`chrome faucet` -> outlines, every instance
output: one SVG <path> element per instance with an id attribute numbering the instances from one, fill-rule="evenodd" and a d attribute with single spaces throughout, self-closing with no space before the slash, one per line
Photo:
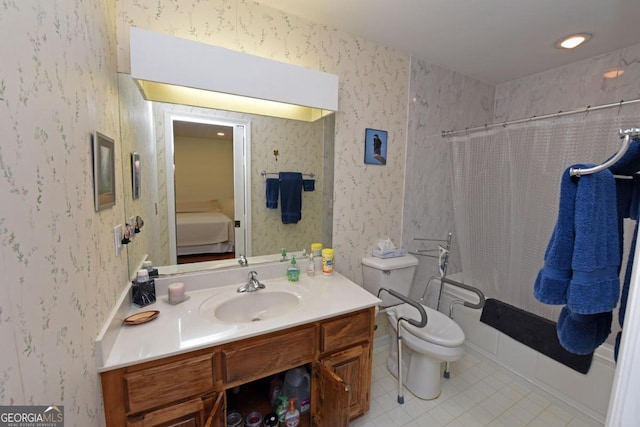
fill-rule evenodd
<path id="1" fill-rule="evenodd" d="M 248 265 L 248 261 L 244 254 L 240 254 L 238 261 L 238 263 L 242 266 L 246 266 Z"/>
<path id="2" fill-rule="evenodd" d="M 265 285 L 259 282 L 257 278 L 257 271 L 250 271 L 248 275 L 248 282 L 244 285 L 240 286 L 237 290 L 238 293 L 250 292 L 254 292 L 260 289 L 264 289 Z"/>

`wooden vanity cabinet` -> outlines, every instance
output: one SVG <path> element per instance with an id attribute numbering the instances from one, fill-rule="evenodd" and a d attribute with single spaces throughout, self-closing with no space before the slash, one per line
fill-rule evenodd
<path id="1" fill-rule="evenodd" d="M 192 352 L 101 373 L 106 425 L 110 427 L 166 427 L 170 426 L 191 427 L 226 427 L 226 390 L 304 365 L 311 366 L 311 413 L 302 424 L 317 427 L 347 427 L 349 420 L 368 412 L 370 401 L 371 366 L 374 317 L 374 309 L 370 308 L 348 314 Z"/>

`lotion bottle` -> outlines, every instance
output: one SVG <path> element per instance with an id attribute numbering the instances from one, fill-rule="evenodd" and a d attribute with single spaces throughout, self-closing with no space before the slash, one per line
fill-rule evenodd
<path id="1" fill-rule="evenodd" d="M 315 275 L 315 268 L 314 257 L 313 253 L 310 253 L 309 255 L 309 259 L 307 265 L 307 273 L 310 277 Z"/>
<path id="2" fill-rule="evenodd" d="M 296 398 L 291 398 L 289 401 L 289 409 L 285 415 L 285 427 L 297 427 L 299 423 L 300 419 L 299 411 L 295 407 L 295 402 Z"/>

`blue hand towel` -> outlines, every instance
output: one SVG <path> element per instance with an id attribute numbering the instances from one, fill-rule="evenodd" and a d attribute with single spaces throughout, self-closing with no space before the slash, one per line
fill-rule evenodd
<path id="1" fill-rule="evenodd" d="M 637 221 L 639 219 L 640 197 L 640 176 L 634 174 L 633 181 L 633 186 L 631 196 L 630 206 L 629 211 L 629 215 L 628 217 L 632 219 Z"/>
<path id="2" fill-rule="evenodd" d="M 303 179 L 303 190 L 306 192 L 315 190 L 315 180 L 313 179 Z"/>
<path id="3" fill-rule="evenodd" d="M 602 313 L 587 315 L 573 313 L 567 307 L 563 307 L 558 320 L 557 329 L 557 335 L 561 345 L 568 351 L 575 354 L 583 355 L 592 353 L 597 347 L 603 343 L 611 332 L 612 314 L 611 312 Z"/>
<path id="4" fill-rule="evenodd" d="M 561 179 L 559 209 L 557 221 L 545 253 L 544 266 L 539 272 L 534 285 L 534 295 L 537 300 L 546 304 L 566 304 L 566 294 L 571 278 L 572 272 L 571 267 L 575 237 L 574 228 L 575 202 L 578 179 L 570 176 L 569 167 L 563 174 Z"/>
<path id="5" fill-rule="evenodd" d="M 278 205 L 279 189 L 279 180 L 276 178 L 266 178 L 266 207 L 270 209 L 277 209 Z"/>
<path id="6" fill-rule="evenodd" d="M 281 216 L 283 224 L 296 224 L 301 218 L 302 178 L 302 174 L 297 172 L 279 172 L 280 186 Z"/>
<path id="7" fill-rule="evenodd" d="M 579 177 L 575 201 L 575 213 L 574 217 L 575 239 L 571 266 L 572 276 L 567 292 L 567 306 L 572 313 L 581 314 L 609 313 L 617 304 L 620 292 L 619 271 L 621 261 L 615 179 L 609 169 L 597 173 Z"/>

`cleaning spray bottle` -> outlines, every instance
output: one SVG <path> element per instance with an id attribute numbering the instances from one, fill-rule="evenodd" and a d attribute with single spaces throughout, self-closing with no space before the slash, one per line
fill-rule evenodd
<path id="1" fill-rule="evenodd" d="M 296 398 L 291 398 L 289 401 L 289 409 L 285 415 L 285 427 L 297 427 L 299 423 L 300 419 L 299 411 L 295 408 L 295 404 Z"/>
<path id="2" fill-rule="evenodd" d="M 275 411 L 278 417 L 279 421 L 284 427 L 284 423 L 285 417 L 288 411 L 287 410 L 287 405 L 288 399 L 285 395 L 280 395 L 278 398 L 279 401 Z"/>

